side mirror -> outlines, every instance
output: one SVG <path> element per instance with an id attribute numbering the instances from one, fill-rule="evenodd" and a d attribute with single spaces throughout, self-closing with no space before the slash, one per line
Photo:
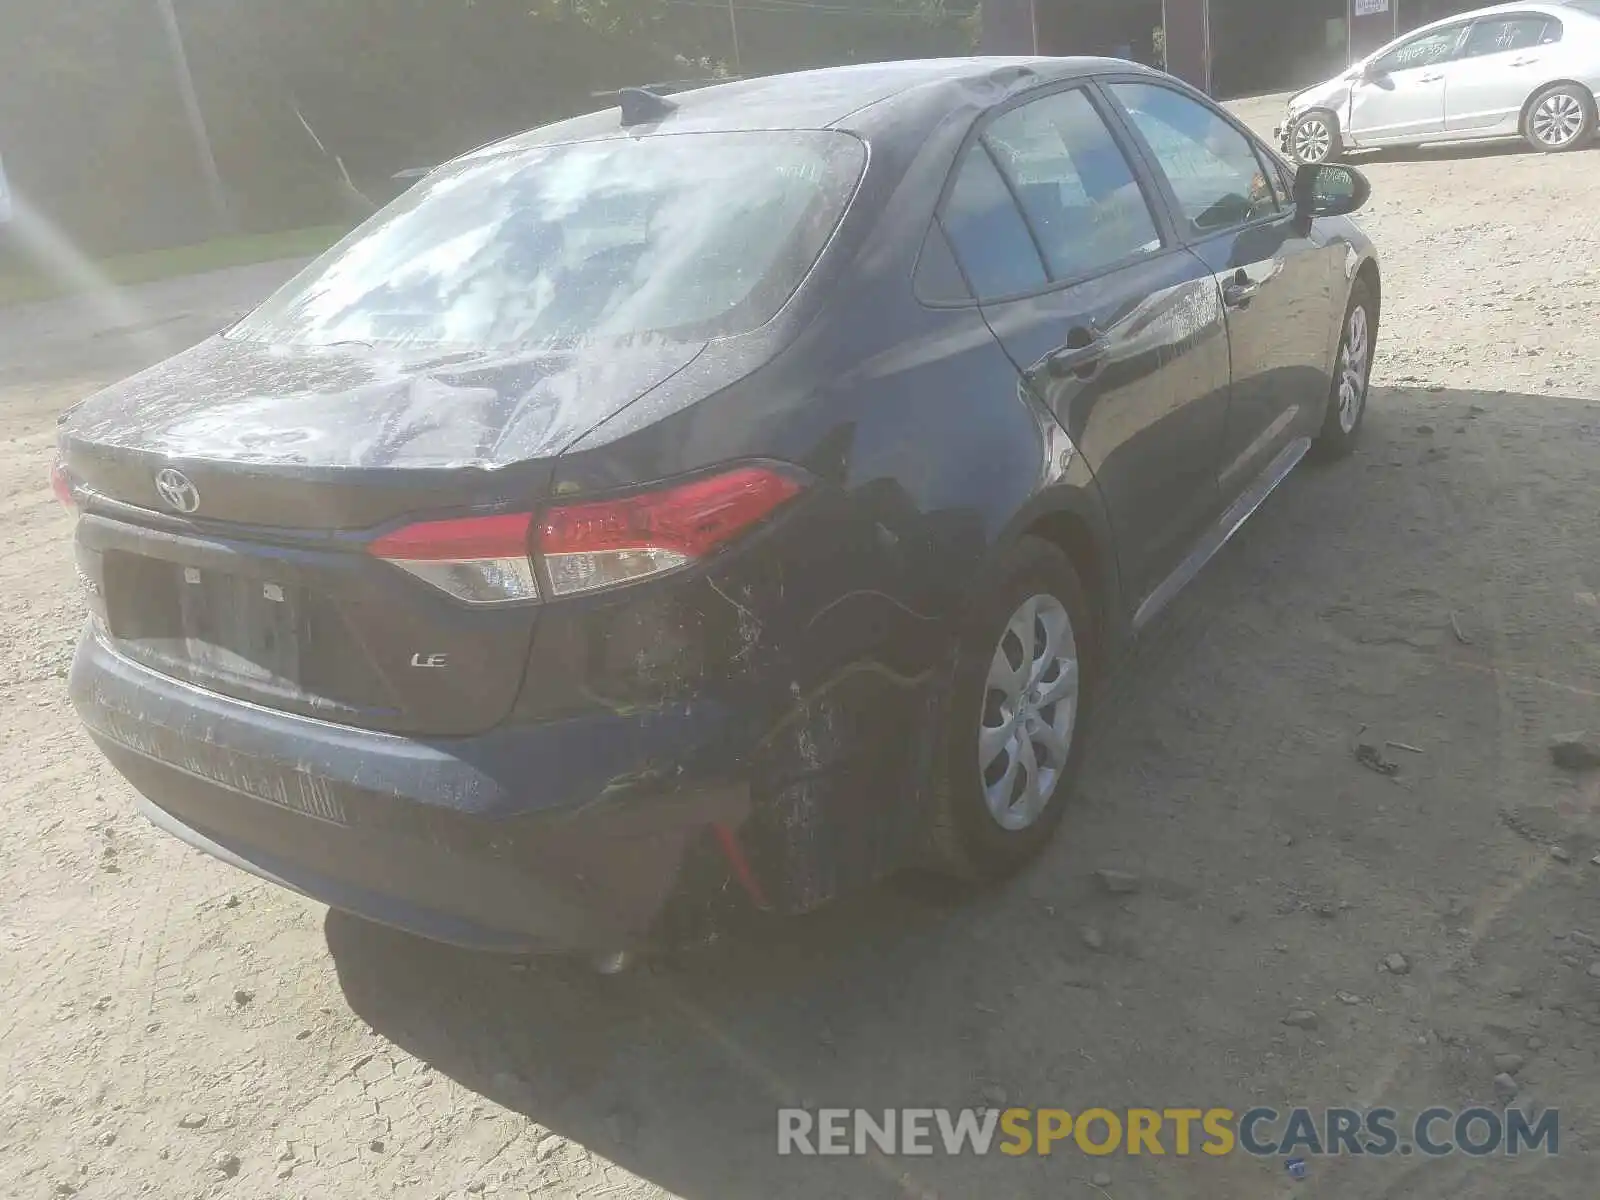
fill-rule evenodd
<path id="1" fill-rule="evenodd" d="M 1371 184 L 1363 174 L 1354 168 L 1340 164 L 1303 164 L 1296 171 L 1294 188 L 1297 211 L 1303 220 L 1319 217 L 1348 215 L 1364 207 L 1371 195 Z"/>

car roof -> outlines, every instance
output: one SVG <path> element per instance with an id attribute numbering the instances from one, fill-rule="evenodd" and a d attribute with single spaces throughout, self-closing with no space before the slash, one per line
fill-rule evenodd
<path id="1" fill-rule="evenodd" d="M 1564 0 L 1528 0 L 1522 3 L 1512 2 L 1502 3 L 1448 15 L 1437 19 L 1411 32 L 1416 33 L 1458 22 L 1502 14 L 1531 12 L 1543 15 L 1560 16 L 1576 12 L 1581 15 L 1582 10 L 1569 9 Z"/>
<path id="2" fill-rule="evenodd" d="M 738 80 L 672 93 L 669 102 L 676 107 L 658 123 L 631 127 L 635 132 L 724 132 L 790 129 L 870 128 L 873 108 L 915 92 L 936 107 L 940 100 L 953 107 L 977 84 L 996 88 L 992 103 L 1011 93 L 1041 84 L 1113 70 L 1149 71 L 1123 60 L 1083 57 L 990 57 L 913 60 L 831 67 Z M 619 107 L 611 108 L 547 125 L 483 146 L 462 158 L 488 157 L 538 146 L 615 137 L 624 134 Z"/>

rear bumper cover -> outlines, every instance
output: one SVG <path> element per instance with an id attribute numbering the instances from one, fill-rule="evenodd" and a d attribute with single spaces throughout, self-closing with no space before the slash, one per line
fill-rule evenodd
<path id="1" fill-rule="evenodd" d="M 123 657 L 90 630 L 80 643 L 69 682 L 73 703 L 99 748 L 142 794 L 141 809 L 157 826 L 223 861 L 336 907 L 434 939 L 493 950 L 622 949 L 652 940 L 668 903 L 696 886 L 684 864 L 712 843 L 713 828 L 738 829 L 750 811 L 746 785 L 696 768 L 703 761 L 729 761 L 721 744 L 730 725 L 713 706 L 505 727 L 477 737 L 428 741 L 366 731 L 277 712 L 217 695 L 158 674 Z"/>

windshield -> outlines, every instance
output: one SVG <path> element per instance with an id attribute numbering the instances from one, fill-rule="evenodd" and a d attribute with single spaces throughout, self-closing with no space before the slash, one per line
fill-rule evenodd
<path id="1" fill-rule="evenodd" d="M 616 138 L 465 160 L 425 179 L 310 266 L 228 333 L 234 338 L 307 345 L 353 342 L 389 346 L 499 349 L 648 334 L 702 339 L 747 331 L 770 320 L 810 270 L 846 205 L 865 165 L 865 148 L 850 135 L 826 132 L 744 132 Z"/>
<path id="2" fill-rule="evenodd" d="M 1567 6 L 1592 16 L 1600 17 L 1600 0 L 1566 0 Z"/>

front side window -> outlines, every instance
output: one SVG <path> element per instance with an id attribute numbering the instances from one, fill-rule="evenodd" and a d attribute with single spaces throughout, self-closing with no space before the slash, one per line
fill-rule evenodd
<path id="1" fill-rule="evenodd" d="M 506 350 L 586 340 L 654 335 L 697 339 L 747 332 L 772 319 L 809 272 L 851 198 L 865 165 L 865 148 L 852 136 L 827 131 L 655 135 L 551 146 L 466 159 L 423 180 L 335 246 L 231 330 L 228 337 L 297 345 L 348 343 L 448 350 Z"/>
<path id="2" fill-rule="evenodd" d="M 1083 90 L 1071 90 L 1053 94 L 1003 113 L 982 135 L 1013 188 L 1054 279 L 1063 280 L 1091 274 L 1128 259 L 1160 249 L 1162 241 L 1133 169 L 1106 124 Z"/>
<path id="3" fill-rule="evenodd" d="M 1559 41 L 1562 31 L 1561 22 L 1534 14 L 1478 21 L 1472 28 L 1462 51 L 1463 59 L 1532 48 Z"/>
<path id="4" fill-rule="evenodd" d="M 1437 65 L 1455 57 L 1465 26 L 1455 25 L 1408 40 L 1384 55 L 1374 63 L 1373 72 L 1378 76 Z"/>
<path id="5" fill-rule="evenodd" d="M 1115 83 L 1109 86 L 1149 146 L 1177 199 L 1183 217 L 1193 234 L 1204 234 L 1277 214 L 1280 210 L 1278 196 L 1250 139 L 1208 106 L 1168 87 L 1139 83 Z"/>

